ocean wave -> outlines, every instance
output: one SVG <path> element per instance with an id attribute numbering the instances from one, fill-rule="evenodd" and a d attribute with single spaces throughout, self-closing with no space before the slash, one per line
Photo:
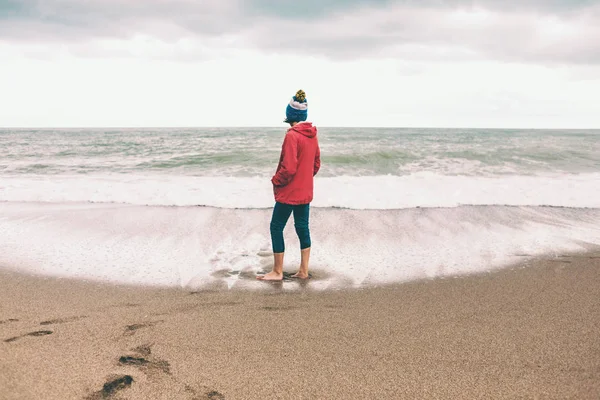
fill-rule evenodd
<path id="1" fill-rule="evenodd" d="M 315 197 L 312 205 L 319 208 L 336 207 L 354 209 L 401 209 L 423 207 L 453 207 L 467 205 L 555 206 L 589 208 L 600 207 L 600 173 L 572 174 L 548 174 L 541 176 L 509 175 L 486 177 L 442 175 L 429 172 L 422 172 L 404 176 L 364 176 L 318 177 L 315 181 Z M 268 177 L 206 177 L 158 175 L 115 174 L 105 175 L 54 175 L 50 177 L 42 175 L 14 176 L 4 177 L 0 182 L 0 202 L 47 202 L 51 203 L 84 202 L 163 206 L 204 206 L 248 209 L 273 207 L 272 187 Z"/>
<path id="2" fill-rule="evenodd" d="M 266 128 L 174 129 L 133 129 L 111 130 L 98 129 L 50 130 L 0 130 L 0 160 L 4 161 L 3 172 L 22 175 L 36 174 L 55 175 L 74 173 L 88 174 L 92 171 L 102 173 L 156 173 L 213 176 L 232 176 L 268 175 L 276 167 L 285 129 Z M 569 131 L 408 129 L 324 128 L 319 131 L 319 140 L 322 151 L 323 176 L 343 176 L 408 175 L 422 171 L 448 175 L 488 176 L 511 174 L 534 175 L 560 171 L 571 173 L 592 173 L 598 171 L 600 163 L 600 131 Z M 48 165 L 43 171 L 35 168 L 35 164 Z"/>
<path id="3" fill-rule="evenodd" d="M 203 207 L 146 207 L 124 205 L 0 203 L 0 264 L 27 273 L 131 284 L 171 286 L 198 289 L 219 287 L 226 288 L 264 288 L 254 278 L 254 274 L 271 268 L 269 229 L 270 210 L 246 210 Z M 313 242 L 311 264 L 315 279 L 308 283 L 315 289 L 368 286 L 489 271 L 539 256 L 556 257 L 564 254 L 600 248 L 600 209 L 580 209 L 545 207 L 528 207 L 471 206 L 452 208 L 390 210 L 313 209 L 311 216 L 311 230 Z M 299 246 L 291 221 L 285 232 L 287 248 L 285 269 L 292 271 L 299 263 Z M 289 282 L 284 288 L 294 289 L 299 286 Z"/>

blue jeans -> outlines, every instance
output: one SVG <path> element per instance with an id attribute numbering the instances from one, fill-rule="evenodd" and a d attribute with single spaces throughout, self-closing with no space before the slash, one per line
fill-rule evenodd
<path id="1" fill-rule="evenodd" d="M 276 202 L 273 211 L 272 219 L 270 224 L 270 228 L 273 250 L 274 253 L 283 253 L 285 249 L 283 232 L 292 211 L 294 215 L 294 223 L 296 232 L 300 241 L 301 249 L 305 249 L 311 247 L 311 242 L 309 228 L 309 218 L 310 204 L 298 205 L 290 205 Z"/>

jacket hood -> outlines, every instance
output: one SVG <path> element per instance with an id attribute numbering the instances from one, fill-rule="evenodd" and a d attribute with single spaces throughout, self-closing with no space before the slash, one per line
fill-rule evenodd
<path id="1" fill-rule="evenodd" d="M 295 131 L 309 138 L 311 138 L 316 137 L 317 133 L 317 127 L 313 126 L 311 122 L 302 122 L 297 124 L 289 129 L 291 131 Z"/>

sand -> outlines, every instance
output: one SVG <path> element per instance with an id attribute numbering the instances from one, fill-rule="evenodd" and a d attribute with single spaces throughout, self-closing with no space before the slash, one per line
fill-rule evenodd
<path id="1" fill-rule="evenodd" d="M 276 285 L 259 292 L 232 291 L 192 293 L 180 290 L 121 287 L 75 281 L 32 277 L 0 271 L 0 399 L 396 399 L 553 398 L 600 399 L 600 254 L 542 259 L 489 274 L 415 282 L 379 288 L 325 292 L 310 291 L 310 285 L 296 293 L 282 292 Z"/>

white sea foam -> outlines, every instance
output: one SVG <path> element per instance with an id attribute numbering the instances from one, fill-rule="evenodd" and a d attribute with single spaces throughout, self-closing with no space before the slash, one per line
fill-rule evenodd
<path id="1" fill-rule="evenodd" d="M 29 273 L 132 284 L 176 286 L 200 289 L 211 287 L 255 288 L 264 287 L 252 278 L 255 273 L 271 267 L 269 229 L 270 210 L 240 210 L 204 207 L 152 207 L 99 204 L 45 204 L 0 202 L 0 264 Z M 316 289 L 374 285 L 418 279 L 488 271 L 538 255 L 555 257 L 564 252 L 576 252 L 600 246 L 600 210 L 542 207 L 471 206 L 452 208 L 388 210 L 314 209 L 311 216 L 313 246 L 312 265 L 315 278 L 308 284 Z M 299 263 L 298 242 L 290 222 L 286 231 L 286 269 L 293 270 Z M 298 288 L 296 283 L 285 283 L 284 290 Z"/>
<path id="2" fill-rule="evenodd" d="M 389 209 L 423 207 L 454 207 L 460 205 L 504 205 L 533 206 L 542 205 L 572 207 L 600 207 L 600 173 L 572 174 L 550 174 L 543 176 L 529 176 L 509 175 L 493 177 L 451 176 L 423 172 L 405 176 L 329 177 L 318 177 L 315 182 L 314 207 L 337 207 L 359 209 Z M 226 178 L 161 175 L 112 174 L 108 175 L 35 175 L 3 177 L 0 181 L 0 201 L 17 202 L 87 202 L 147 205 L 181 206 L 200 205 L 224 208 L 269 208 L 274 203 L 270 179 L 263 177 L 246 178 L 236 177 Z"/>
<path id="3" fill-rule="evenodd" d="M 63 130 L 0 130 L 0 264 L 35 273 L 139 284 L 203 287 L 213 284 L 228 287 L 256 286 L 255 280 L 242 278 L 270 265 L 268 221 L 274 200 L 269 179 L 277 162 L 284 130 L 278 129 L 221 129 Z M 599 244 L 600 184 L 598 131 L 512 131 L 421 129 L 359 129 L 320 129 L 323 168 L 315 182 L 313 224 L 315 288 L 382 283 L 489 270 L 521 259 L 515 254 L 552 255 Z M 287 264 L 291 270 L 298 261 L 297 240 L 290 223 L 287 234 L 289 248 Z M 220 269 L 232 270 L 218 278 L 211 275 Z"/>

